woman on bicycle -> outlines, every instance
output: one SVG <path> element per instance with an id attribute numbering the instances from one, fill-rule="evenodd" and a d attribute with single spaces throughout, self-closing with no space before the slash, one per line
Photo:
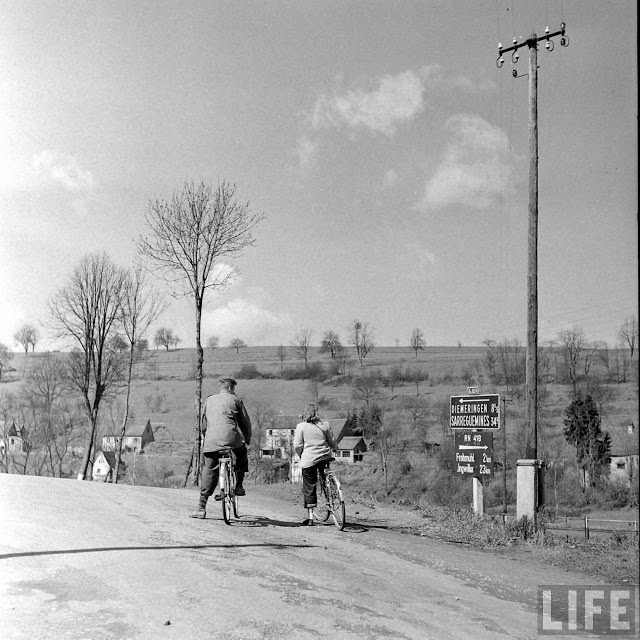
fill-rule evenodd
<path id="1" fill-rule="evenodd" d="M 314 509 L 317 505 L 317 489 L 318 475 L 322 478 L 328 460 L 332 459 L 332 452 L 337 451 L 337 445 L 328 423 L 324 422 L 319 418 L 315 404 L 307 404 L 302 417 L 303 421 L 296 425 L 294 440 L 294 450 L 300 457 L 300 467 L 302 471 L 304 505 L 307 510 L 307 519 L 303 520 L 303 525 L 312 526 Z"/>

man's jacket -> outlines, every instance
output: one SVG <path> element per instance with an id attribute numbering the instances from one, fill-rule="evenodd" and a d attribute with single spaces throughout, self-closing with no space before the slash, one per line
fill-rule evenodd
<path id="1" fill-rule="evenodd" d="M 215 452 L 227 447 L 238 448 L 244 443 L 249 444 L 251 440 L 251 422 L 241 399 L 233 393 L 222 388 L 219 393 L 210 396 L 206 399 L 203 417 L 203 429 L 205 436 L 203 447 L 203 452 Z"/>

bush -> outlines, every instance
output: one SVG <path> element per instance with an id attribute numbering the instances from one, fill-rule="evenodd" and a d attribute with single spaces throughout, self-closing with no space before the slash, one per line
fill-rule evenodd
<path id="1" fill-rule="evenodd" d="M 233 374 L 235 378 L 246 379 L 258 379 L 266 377 L 257 369 L 255 364 L 243 364 L 239 370 Z"/>
<path id="2" fill-rule="evenodd" d="M 629 506 L 632 501 L 631 489 L 623 479 L 617 478 L 607 483 L 602 492 L 602 497 L 607 504 L 609 504 L 615 508 L 621 508 Z"/>

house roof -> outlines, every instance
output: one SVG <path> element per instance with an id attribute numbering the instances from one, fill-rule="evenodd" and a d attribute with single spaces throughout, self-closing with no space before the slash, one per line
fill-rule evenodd
<path id="1" fill-rule="evenodd" d="M 611 456 L 621 456 L 638 455 L 639 451 L 638 436 L 637 427 L 632 423 L 629 425 L 612 425 L 604 429 L 609 433 L 611 441 Z"/>
<path id="2" fill-rule="evenodd" d="M 113 468 L 115 468 L 116 463 L 115 454 L 114 452 L 108 451 L 102 451 L 100 452 L 113 470 Z"/>
<path id="3" fill-rule="evenodd" d="M 357 445 L 362 441 L 364 445 L 364 439 L 360 436 L 347 436 L 342 438 L 338 444 L 338 449 L 343 450 L 351 450 L 355 449 Z"/>
<path id="4" fill-rule="evenodd" d="M 124 437 L 141 437 L 148 426 L 151 427 L 151 423 L 149 419 L 144 425 L 135 425 L 127 426 Z M 116 433 L 112 433 L 106 434 L 104 437 L 113 438 L 120 437 L 120 432 Z M 153 427 L 152 430 L 153 433 Z"/>
<path id="5" fill-rule="evenodd" d="M 15 422 L 12 422 L 11 428 L 10 426 L 7 436 L 13 436 L 24 437 L 25 431 L 24 427 L 16 427 Z"/>

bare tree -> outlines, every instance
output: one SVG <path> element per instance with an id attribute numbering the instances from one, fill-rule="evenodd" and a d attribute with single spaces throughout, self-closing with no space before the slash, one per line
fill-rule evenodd
<path id="1" fill-rule="evenodd" d="M 247 345 L 242 339 L 238 338 L 235 338 L 230 341 L 229 345 L 230 347 L 235 349 L 236 350 L 236 354 L 239 355 L 239 349 L 247 347 Z"/>
<path id="2" fill-rule="evenodd" d="M 371 403 L 379 394 L 380 381 L 378 376 L 374 373 L 359 375 L 353 380 L 352 397 L 355 400 L 361 401 L 367 408 Z"/>
<path id="3" fill-rule="evenodd" d="M 312 331 L 308 329 L 302 329 L 299 334 L 295 337 L 293 345 L 297 356 L 304 361 L 305 369 L 308 368 L 308 362 Z"/>
<path id="4" fill-rule="evenodd" d="M 190 467 L 194 468 L 194 484 L 198 484 L 200 475 L 201 415 L 204 352 L 201 342 L 201 318 L 206 292 L 224 287 L 234 275 L 234 270 L 227 267 L 221 260 L 236 257 L 246 248 L 254 244 L 253 231 L 264 216 L 250 213 L 249 205 L 238 201 L 236 186 L 223 180 L 215 189 L 204 183 L 185 182 L 181 190 L 176 191 L 170 201 L 156 200 L 150 203 L 146 217 L 147 235 L 139 240 L 139 250 L 152 264 L 173 276 L 180 289 L 175 293 L 192 297 L 194 302 L 197 358 L 195 377 L 195 435 Z"/>
<path id="5" fill-rule="evenodd" d="M 31 345 L 32 351 L 35 350 L 35 346 L 38 340 L 38 331 L 32 324 L 24 324 L 14 335 L 15 343 L 22 345 L 26 356 Z"/>
<path id="6" fill-rule="evenodd" d="M 634 355 L 638 338 L 638 326 L 636 318 L 634 317 L 626 320 L 620 329 L 618 334 L 623 343 L 629 346 L 630 358 L 632 361 Z"/>
<path id="7" fill-rule="evenodd" d="M 0 380 L 2 380 L 2 375 L 6 368 L 8 368 L 9 364 L 15 355 L 9 350 L 7 346 L 0 342 Z"/>
<path id="8" fill-rule="evenodd" d="M 426 346 L 426 342 L 424 338 L 424 335 L 421 329 L 415 328 L 410 339 L 410 344 L 413 351 L 414 349 L 416 359 L 417 359 L 419 351 L 423 351 Z"/>
<path id="9" fill-rule="evenodd" d="M 567 374 L 572 384 L 574 397 L 577 391 L 578 368 L 582 352 L 585 347 L 585 335 L 583 330 L 577 326 L 572 328 L 564 330 L 558 334 L 558 339 L 561 345 L 567 369 Z"/>
<path id="10" fill-rule="evenodd" d="M 339 335 L 332 330 L 328 330 L 324 332 L 321 342 L 320 353 L 329 352 L 331 359 L 335 360 L 338 353 L 341 350 L 342 346 Z"/>
<path id="11" fill-rule="evenodd" d="M 211 349 L 212 351 L 216 349 L 219 345 L 219 340 L 218 336 L 213 335 L 208 338 L 207 343 L 207 348 Z"/>
<path id="12" fill-rule="evenodd" d="M 279 345 L 276 350 L 276 353 L 278 358 L 280 362 L 280 372 L 282 376 L 283 370 L 283 363 L 287 356 L 287 348 L 283 345 Z"/>
<path id="13" fill-rule="evenodd" d="M 373 330 L 367 322 L 362 322 L 355 319 L 349 328 L 350 342 L 356 352 L 361 367 L 363 366 L 363 362 L 367 355 L 375 346 L 372 339 L 373 337 Z"/>
<path id="14" fill-rule="evenodd" d="M 89 421 L 89 433 L 80 470 L 77 477 L 80 481 L 85 479 L 92 456 L 101 401 L 119 384 L 121 371 L 118 355 L 108 348 L 109 340 L 116 331 L 121 312 L 121 295 L 125 274 L 123 270 L 115 265 L 106 253 L 86 255 L 74 270 L 67 285 L 58 292 L 50 303 L 50 309 L 59 337 L 71 337 L 77 346 L 69 358 L 69 379 L 71 386 L 80 392 Z"/>
<path id="15" fill-rule="evenodd" d="M 122 454 L 122 449 L 129 413 L 132 374 L 136 355 L 136 347 L 150 326 L 164 310 L 165 306 L 164 301 L 148 286 L 143 269 L 140 265 L 136 265 L 126 273 L 123 283 L 121 302 L 121 325 L 128 343 L 128 353 L 126 373 L 126 389 L 124 413 L 122 421 L 120 437 L 117 441 L 115 469 L 113 475 L 113 484 L 117 483 Z"/>
<path id="16" fill-rule="evenodd" d="M 154 343 L 156 347 L 163 346 L 168 352 L 170 347 L 174 344 L 175 340 L 174 334 L 172 329 L 162 327 L 157 329 L 154 338 Z"/>

